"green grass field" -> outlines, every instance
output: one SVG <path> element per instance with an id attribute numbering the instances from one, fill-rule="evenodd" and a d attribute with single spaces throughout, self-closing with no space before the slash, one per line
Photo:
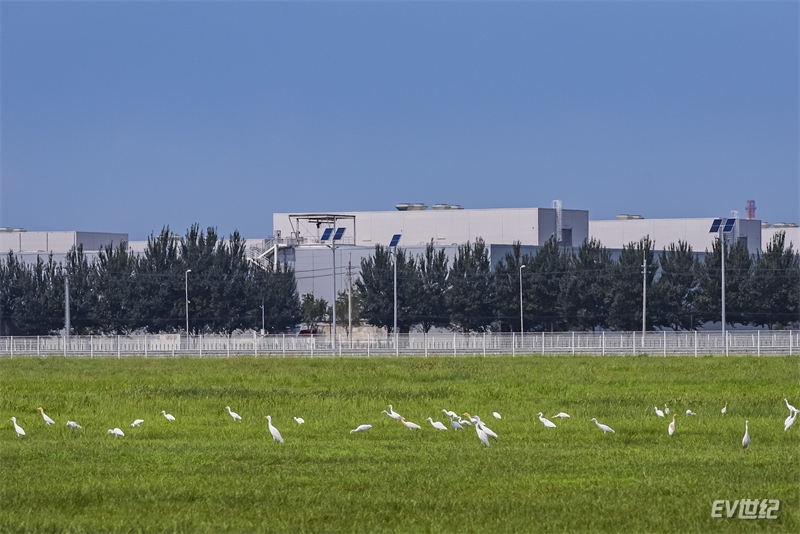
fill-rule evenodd
<path id="1" fill-rule="evenodd" d="M 19 358 L 0 360 L 0 532 L 627 532 L 800 532 L 800 423 L 784 433 L 783 422 L 788 413 L 783 398 L 800 407 L 800 358 L 537 357 L 493 358 L 257 359 L 110 359 Z M 711 517 L 712 500 L 781 499 L 778 521 Z M 479 415 L 500 437 L 485 449 L 473 430 L 439 432 L 424 419 L 446 420 L 442 408 Z M 655 416 L 653 406 L 666 404 L 678 414 L 676 435 L 667 436 L 668 421 Z M 389 404 L 423 429 L 412 432 L 379 412 Z M 572 416 L 545 430 L 535 414 L 541 410 L 547 417 L 564 410 Z M 264 416 L 270 414 L 286 441 L 282 446 L 271 439 Z M 741 449 L 745 418 L 750 421 L 751 450 Z M 617 431 L 605 436 L 591 421 L 594 416 Z M 9 418 L 15 415 L 28 434 L 18 439 Z M 58 424 L 47 428 L 36 409 L 40 405 Z M 350 434 L 349 430 L 365 423 L 374 425 L 368 433 Z M 227 404 L 244 418 L 235 423 L 224 409 Z M 64 423 L 75 419 L 84 429 L 71 432 Z M 116 426 L 127 434 L 121 439 L 105 433 Z M 162 409 L 177 416 L 172 424 L 160 414 Z M 140 428 L 129 427 L 134 418 L 146 419 Z M 299 427 L 291 417 L 302 416 L 307 423 Z M 699 414 L 695 417 L 683 415 L 688 407 Z M 501 412 L 503 420 L 491 418 L 491 411 Z M 728 401 L 727 416 L 719 413 Z"/>

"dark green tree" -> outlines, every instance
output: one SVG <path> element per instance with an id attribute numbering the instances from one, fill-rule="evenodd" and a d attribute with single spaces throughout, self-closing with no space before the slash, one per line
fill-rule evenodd
<path id="1" fill-rule="evenodd" d="M 12 251 L 9 251 L 4 261 L 0 263 L 0 335 L 6 336 L 11 335 L 19 335 L 23 333 L 17 323 L 20 317 L 24 312 L 24 304 L 25 292 L 29 284 L 28 279 L 30 274 L 24 263 L 15 256 Z"/>
<path id="2" fill-rule="evenodd" d="M 292 270 L 286 265 L 279 265 L 275 271 L 271 266 L 265 270 L 256 264 L 251 264 L 250 287 L 248 291 L 248 299 L 251 318 L 250 327 L 261 329 L 261 305 L 264 304 L 264 322 L 266 331 L 272 333 L 279 333 L 296 326 L 303 320 L 303 311 L 297 289 L 296 281 Z"/>
<path id="3" fill-rule="evenodd" d="M 360 278 L 356 281 L 355 285 L 362 304 L 362 318 L 369 324 L 379 327 L 385 327 L 389 333 L 393 325 L 393 300 L 394 296 L 393 281 L 393 267 L 391 249 L 376 244 L 374 255 L 361 260 Z"/>
<path id="4" fill-rule="evenodd" d="M 169 227 L 165 226 L 158 235 L 150 235 L 143 255 L 138 256 L 135 293 L 140 298 L 133 303 L 135 314 L 134 329 L 144 328 L 149 332 L 179 332 L 184 330 L 185 306 L 185 282 L 184 265 L 179 255 L 180 238 L 171 233 Z"/>
<path id="5" fill-rule="evenodd" d="M 547 241 L 526 266 L 523 270 L 523 286 L 530 289 L 524 291 L 524 303 L 532 297 L 533 303 L 530 314 L 526 311 L 526 330 L 536 329 L 545 330 L 561 330 L 565 328 L 565 323 L 561 309 L 560 296 L 564 282 L 568 277 L 570 270 L 569 253 L 561 249 L 554 236 Z"/>
<path id="6" fill-rule="evenodd" d="M 731 245 L 725 239 L 725 250 L 726 321 L 729 325 L 740 324 L 748 324 L 752 318 L 747 316 L 750 305 L 750 294 L 749 279 L 752 261 L 747 250 L 740 241 Z M 721 260 L 722 248 L 718 238 L 712 246 L 712 250 L 706 253 L 704 261 L 698 267 L 698 290 L 696 298 L 697 309 L 703 322 L 721 322 Z"/>
<path id="7" fill-rule="evenodd" d="M 500 331 L 520 331 L 520 265 L 527 265 L 522 272 L 524 285 L 522 295 L 525 317 L 533 318 L 533 301 L 532 294 L 533 288 L 531 284 L 532 278 L 526 270 L 528 265 L 532 263 L 532 255 L 521 255 L 521 242 L 514 242 L 511 250 L 495 264 L 493 280 L 493 289 L 494 301 L 493 306 Z M 529 330 L 533 327 L 533 323 L 524 322 L 524 326 Z"/>
<path id="8" fill-rule="evenodd" d="M 319 323 L 329 322 L 329 308 L 327 301 L 321 298 L 316 299 L 313 294 L 304 294 L 302 300 L 302 308 L 303 320 L 312 333 L 316 333 Z"/>
<path id="9" fill-rule="evenodd" d="M 656 326 L 668 327 L 674 330 L 692 330 L 701 324 L 700 317 L 695 308 L 694 298 L 698 288 L 698 281 L 697 277 L 698 263 L 693 254 L 692 247 L 683 241 L 679 241 L 677 245 L 673 244 L 663 250 L 659 257 L 660 271 L 660 276 L 653 285 L 653 294 L 652 301 L 654 320 Z"/>
<path id="10" fill-rule="evenodd" d="M 424 254 L 420 256 L 417 262 L 419 281 L 421 285 L 421 291 L 416 303 L 417 319 L 424 332 L 429 332 L 431 328 L 436 327 L 444 328 L 450 325 L 446 296 L 448 272 L 448 259 L 444 249 L 436 250 L 432 241 L 427 244 Z"/>
<path id="11" fill-rule="evenodd" d="M 79 244 L 76 248 L 74 245 L 66 255 L 64 268 L 69 281 L 70 313 L 72 333 L 77 334 L 90 334 L 100 331 L 94 320 L 96 314 L 93 308 L 96 302 L 94 291 L 94 267 L 89 262 L 83 251 L 83 245 Z"/>
<path id="12" fill-rule="evenodd" d="M 477 238 L 474 244 L 466 243 L 459 246 L 451 267 L 448 279 L 448 289 L 446 295 L 451 323 L 463 332 L 487 330 L 495 318 L 493 306 L 494 299 L 493 290 L 493 276 L 488 254 L 488 250 L 483 239 Z"/>
<path id="13" fill-rule="evenodd" d="M 777 232 L 767 245 L 765 253 L 757 255 L 753 268 L 751 283 L 752 300 L 750 314 L 752 323 L 759 326 L 767 326 L 770 330 L 778 326 L 794 324 L 798 322 L 797 294 L 800 290 L 800 258 L 791 245 L 785 247 L 785 232 Z"/>
<path id="14" fill-rule="evenodd" d="M 135 255 L 129 250 L 126 242 L 122 242 L 116 247 L 109 245 L 101 247 L 97 259 L 93 264 L 94 272 L 92 293 L 94 302 L 91 312 L 93 321 L 101 333 L 112 334 L 128 334 L 134 331 L 140 325 L 141 319 L 135 315 L 138 307 L 136 303 L 141 297 L 137 292 L 138 280 L 136 279 L 138 262 Z"/>
<path id="15" fill-rule="evenodd" d="M 609 313 L 609 326 L 617 330 L 628 331 L 641 329 L 642 323 L 643 278 L 642 267 L 643 257 L 647 267 L 646 286 L 647 294 L 652 296 L 652 285 L 658 266 L 655 260 L 654 244 L 647 235 L 636 243 L 632 242 L 623 247 L 619 260 L 613 269 L 613 281 L 609 286 L 610 290 L 608 299 Z M 647 309 L 646 329 L 652 329 L 653 323 L 653 306 L 649 305 Z"/>
<path id="16" fill-rule="evenodd" d="M 567 328 L 581 330 L 593 330 L 597 327 L 607 328 L 608 308 L 608 289 L 613 280 L 612 275 L 614 264 L 610 252 L 595 238 L 583 241 L 576 254 L 570 254 L 568 271 L 563 280 L 560 296 L 560 309 Z"/>

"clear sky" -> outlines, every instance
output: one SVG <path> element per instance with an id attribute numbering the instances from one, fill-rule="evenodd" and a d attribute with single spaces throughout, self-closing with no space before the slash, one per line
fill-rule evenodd
<path id="1" fill-rule="evenodd" d="M 794 2 L 515 2 L 509 3 L 27 2 L 0 2 L 2 169 L 0 225 L 29 229 L 125 232 L 139 240 L 166 224 L 182 234 L 193 221 L 227 234 L 237 229 L 246 237 L 268 237 L 272 231 L 272 213 L 394 209 L 397 202 L 454 203 L 468 208 L 543 207 L 560 198 L 565 208 L 588 209 L 592 220 L 612 218 L 619 213 L 638 213 L 648 218 L 724 216 L 755 198 L 760 220 L 798 222 L 798 4 Z"/>

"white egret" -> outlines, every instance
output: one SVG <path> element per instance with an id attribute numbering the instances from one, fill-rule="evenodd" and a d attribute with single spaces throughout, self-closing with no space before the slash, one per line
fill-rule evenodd
<path id="1" fill-rule="evenodd" d="M 44 413 L 43 408 L 38 406 L 37 410 L 39 410 L 45 422 L 49 427 L 49 425 L 53 425 L 55 424 L 54 420 Z"/>
<path id="2" fill-rule="evenodd" d="M 458 417 L 458 421 L 461 425 L 472 426 L 472 424 L 471 420 L 465 420 L 460 417 Z"/>
<path id="3" fill-rule="evenodd" d="M 784 400 L 788 409 L 789 409 L 790 413 L 794 412 L 795 414 L 797 411 L 797 409 L 795 407 L 788 403 L 788 401 L 785 397 Z"/>
<path id="4" fill-rule="evenodd" d="M 279 443 L 284 443 L 284 440 L 281 435 L 277 428 L 273 426 L 271 419 L 271 415 L 264 416 L 268 421 L 269 430 L 274 440 L 281 442 Z"/>
<path id="5" fill-rule="evenodd" d="M 603 430 L 604 434 L 608 432 L 615 433 L 615 431 L 607 425 L 599 423 L 596 418 L 592 418 L 591 420 L 602 430 Z"/>
<path id="6" fill-rule="evenodd" d="M 454 412 L 446 409 L 442 409 L 442 412 L 452 419 L 457 418 L 458 418 L 458 415 Z"/>
<path id="7" fill-rule="evenodd" d="M 746 419 L 746 428 L 744 436 L 742 440 L 742 445 L 744 449 L 748 449 L 750 444 L 750 439 L 748 426 L 748 422 Z"/>
<path id="8" fill-rule="evenodd" d="M 485 425 L 479 416 L 471 416 L 466 412 L 465 415 L 473 422 L 475 427 L 480 429 L 487 435 L 498 439 L 498 435 L 493 431 Z"/>
<path id="9" fill-rule="evenodd" d="M 457 431 L 463 429 L 463 427 L 459 422 L 454 419 L 451 418 L 450 421 L 451 426 Z"/>
<path id="10" fill-rule="evenodd" d="M 673 414 L 673 419 L 668 428 L 668 433 L 671 437 L 674 434 L 675 430 L 675 419 L 677 415 L 678 414 Z"/>
<path id="11" fill-rule="evenodd" d="M 794 423 L 797 417 L 798 413 L 796 410 L 794 413 L 789 415 L 786 419 L 784 425 L 784 429 L 785 431 L 789 429 Z"/>
<path id="12" fill-rule="evenodd" d="M 431 424 L 434 428 L 438 430 L 442 430 L 446 431 L 447 430 L 446 426 L 442 423 L 438 421 L 433 421 L 431 417 L 428 417 L 427 420 L 429 420 Z"/>
<path id="13" fill-rule="evenodd" d="M 476 433 L 480 440 L 485 446 L 489 447 L 490 445 L 488 438 L 488 434 L 480 423 L 480 420 L 477 416 L 474 418 L 467 413 L 463 413 L 475 423 L 474 425 Z"/>
<path id="14" fill-rule="evenodd" d="M 723 414 L 723 415 L 727 413 L 727 407 L 728 403 L 726 402 L 724 407 L 721 410 L 721 414 Z"/>
<path id="15" fill-rule="evenodd" d="M 570 415 L 564 412 L 559 412 L 559 413 L 553 416 L 553 418 L 570 418 Z"/>
<path id="16" fill-rule="evenodd" d="M 233 419 L 235 421 L 239 420 L 240 421 L 242 420 L 241 416 L 234 412 L 232 412 L 230 406 L 226 406 L 226 408 L 228 412 Z"/>
<path id="17" fill-rule="evenodd" d="M 293 417 L 293 418 L 297 423 L 297 424 L 301 425 L 305 423 L 304 419 L 300 417 Z"/>
<path id="18" fill-rule="evenodd" d="M 548 419 L 543 417 L 543 413 L 539 411 L 538 415 L 539 419 L 545 427 L 550 428 L 556 428 L 556 425 Z"/>
<path id="19" fill-rule="evenodd" d="M 383 409 L 381 413 L 385 413 L 386 414 L 390 417 L 396 420 L 401 420 L 402 418 L 403 417 L 399 414 L 395 412 L 391 412 L 391 413 Z"/>
<path id="20" fill-rule="evenodd" d="M 686 415 L 691 415 L 693 416 L 697 415 L 696 413 L 689 409 L 686 410 Z"/>
<path id="21" fill-rule="evenodd" d="M 664 406 L 664 413 L 669 415 L 670 411 L 666 404 Z"/>
<path id="22" fill-rule="evenodd" d="M 162 410 L 161 412 L 168 421 L 175 421 L 175 417 L 172 415 L 165 412 L 165 410 Z"/>
<path id="23" fill-rule="evenodd" d="M 502 419 L 501 415 L 497 412 L 496 411 L 492 413 L 493 417 L 497 419 Z"/>
<path id="24" fill-rule="evenodd" d="M 107 434 L 112 434 L 116 436 L 123 437 L 124 437 L 125 434 L 123 432 L 120 428 L 116 428 L 112 429 L 108 429 Z"/>
<path id="25" fill-rule="evenodd" d="M 12 422 L 13 422 L 16 433 L 19 436 L 25 436 L 26 434 L 23 428 L 17 424 L 16 417 L 11 417 Z"/>
<path id="26" fill-rule="evenodd" d="M 74 429 L 80 429 L 83 427 L 77 423 L 73 421 L 68 421 L 66 424 L 67 427 Z"/>
<path id="27" fill-rule="evenodd" d="M 137 419 L 129 426 L 134 427 L 138 427 L 145 421 L 142 419 Z"/>
<path id="28" fill-rule="evenodd" d="M 657 406 L 653 408 L 655 408 L 655 412 L 657 416 L 662 418 L 665 417 L 664 412 L 662 412 Z"/>
<path id="29" fill-rule="evenodd" d="M 372 425 L 367 424 L 364 424 L 360 425 L 356 428 L 351 430 L 350 433 L 354 433 L 367 431 L 371 429 Z"/>
<path id="30" fill-rule="evenodd" d="M 422 428 L 421 427 L 415 423 L 411 422 L 405 420 L 405 418 L 401 417 L 401 421 L 403 425 L 407 428 L 411 430 L 418 429 Z"/>

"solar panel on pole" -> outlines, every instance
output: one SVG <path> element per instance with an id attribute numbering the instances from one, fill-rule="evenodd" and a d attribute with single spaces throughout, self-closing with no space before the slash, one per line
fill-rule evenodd
<path id="1" fill-rule="evenodd" d="M 729 218 L 725 223 L 723 230 L 724 233 L 728 233 L 732 231 L 735 225 L 736 221 L 737 220 L 733 218 Z"/>
<path id="2" fill-rule="evenodd" d="M 333 228 L 330 227 L 325 229 L 321 238 L 321 241 L 326 241 L 330 238 L 332 231 L 333 233 Z"/>
<path id="3" fill-rule="evenodd" d="M 333 241 L 337 241 L 341 240 L 347 228 L 341 227 L 337 229 L 335 234 L 333 238 Z"/>
<path id="4" fill-rule="evenodd" d="M 402 236 L 402 234 L 395 234 L 391 239 L 389 246 L 392 247 L 396 247 L 398 244 Z"/>
<path id="5" fill-rule="evenodd" d="M 724 220 L 720 218 L 716 218 L 712 223 L 709 233 L 714 233 L 718 232 L 719 228 L 723 223 Z"/>

